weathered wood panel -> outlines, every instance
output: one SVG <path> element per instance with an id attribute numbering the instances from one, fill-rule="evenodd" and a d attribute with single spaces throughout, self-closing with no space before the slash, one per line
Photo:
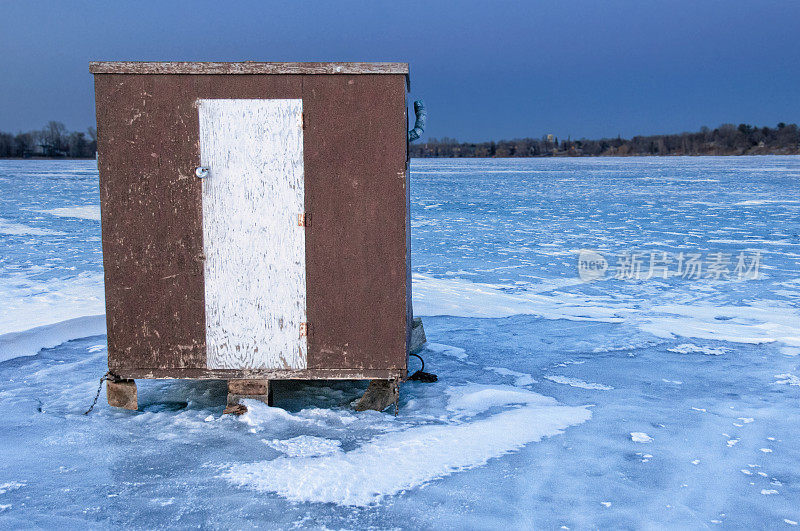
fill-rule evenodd
<path id="1" fill-rule="evenodd" d="M 155 367 L 172 368 L 205 366 L 205 317 L 203 305 L 201 183 L 191 174 L 198 161 L 197 140 L 198 120 L 194 100 L 183 97 L 189 78 L 181 76 L 124 76 L 104 75 L 95 77 L 100 182 L 102 242 L 105 283 L 109 368 Z"/>
<path id="2" fill-rule="evenodd" d="M 399 74 L 409 75 L 408 63 L 374 62 L 350 62 L 330 63 L 308 62 L 137 62 L 110 62 L 90 62 L 90 72 L 96 74 L 107 73 L 130 74 L 268 74 Z"/>
<path id="3" fill-rule="evenodd" d="M 406 345 L 409 323 L 407 317 L 406 226 L 407 177 L 406 172 L 405 87 L 403 76 L 352 75 L 348 76 L 304 76 L 303 95 L 306 124 L 305 134 L 306 208 L 313 215 L 313 224 L 307 235 L 307 262 L 308 317 L 313 330 L 309 340 L 308 368 L 351 368 L 374 369 L 406 368 Z"/>
<path id="4" fill-rule="evenodd" d="M 297 99 L 199 99 L 201 165 L 209 168 L 210 174 L 203 181 L 203 235 L 205 254 L 205 291 L 207 367 L 215 369 L 266 368 L 302 369 L 306 367 L 307 344 L 305 331 L 306 301 L 305 228 L 298 225 L 298 215 L 304 212 L 302 100 Z"/>

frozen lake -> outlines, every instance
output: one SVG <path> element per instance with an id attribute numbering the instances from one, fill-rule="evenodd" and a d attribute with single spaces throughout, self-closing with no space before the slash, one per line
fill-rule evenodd
<path id="1" fill-rule="evenodd" d="M 490 528 L 795 527 L 800 517 L 800 157 L 701 158 L 412 160 L 412 246 L 415 314 L 423 316 L 429 344 L 421 354 L 440 380 L 434 384 L 407 382 L 401 389 L 400 416 L 350 410 L 365 385 L 351 382 L 277 385 L 275 409 L 255 403 L 243 417 L 222 416 L 226 390 L 223 382 L 139 381 L 139 412 L 111 410 L 102 398 L 92 415 L 83 416 L 106 369 L 105 333 L 97 178 L 94 161 L 0 161 L 0 527 L 175 527 Z"/>

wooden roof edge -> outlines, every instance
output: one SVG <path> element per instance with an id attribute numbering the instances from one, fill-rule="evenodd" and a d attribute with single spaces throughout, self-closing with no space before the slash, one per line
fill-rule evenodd
<path id="1" fill-rule="evenodd" d="M 381 62 L 257 62 L 253 61 L 237 62 L 144 62 L 122 61 L 94 61 L 89 63 L 89 71 L 93 74 L 394 74 L 409 75 L 409 63 Z"/>

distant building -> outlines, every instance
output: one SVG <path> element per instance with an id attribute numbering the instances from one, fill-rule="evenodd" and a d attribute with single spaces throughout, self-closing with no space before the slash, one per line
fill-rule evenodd
<path id="1" fill-rule="evenodd" d="M 42 143 L 35 145 L 33 149 L 24 151 L 23 156 L 25 158 L 36 157 L 59 158 L 64 158 L 68 155 L 67 151 L 59 149 L 52 145 L 47 143 Z"/>

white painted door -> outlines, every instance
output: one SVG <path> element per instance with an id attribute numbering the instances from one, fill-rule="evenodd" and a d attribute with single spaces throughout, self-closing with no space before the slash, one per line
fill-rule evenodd
<path id="1" fill-rule="evenodd" d="M 210 170 L 202 183 L 206 329 L 207 368 L 219 369 L 306 369 L 307 340 L 305 332 L 306 304 L 305 229 L 298 224 L 298 214 L 304 213 L 304 189 L 302 99 L 198 99 L 201 164 Z"/>

